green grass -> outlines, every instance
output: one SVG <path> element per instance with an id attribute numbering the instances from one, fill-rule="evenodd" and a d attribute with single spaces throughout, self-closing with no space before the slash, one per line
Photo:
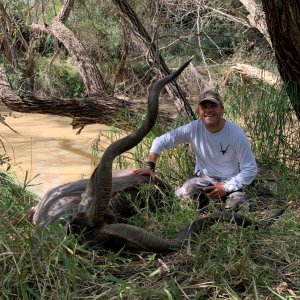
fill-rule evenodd
<path id="1" fill-rule="evenodd" d="M 37 201 L 36 197 L 27 191 L 28 183 L 17 183 L 14 178 L 5 171 L 0 172 L 0 270 L 1 299 L 177 299 L 298 299 L 300 295 L 300 181 L 299 170 L 289 157 L 291 152 L 283 150 L 287 146 L 293 149 L 293 158 L 300 154 L 293 143 L 287 145 L 267 134 L 271 130 L 277 134 L 284 130 L 284 135 L 287 139 L 292 131 L 288 122 L 281 126 L 255 119 L 255 127 L 248 119 L 249 123 L 259 136 L 263 138 L 262 150 L 255 148 L 255 155 L 265 164 L 260 164 L 257 187 L 249 187 L 250 202 L 242 211 L 246 215 L 261 219 L 269 215 L 284 203 L 291 202 L 288 210 L 271 226 L 257 231 L 253 228 L 242 228 L 229 224 L 216 224 L 198 236 L 193 236 L 185 247 L 174 253 L 160 255 L 153 253 L 120 251 L 116 253 L 104 250 L 96 251 L 78 243 L 74 236 L 66 236 L 59 224 L 55 224 L 48 229 L 36 228 L 26 220 L 26 209 Z M 171 192 L 164 197 L 162 206 L 153 213 L 146 208 L 138 208 L 139 213 L 131 218 L 130 222 L 164 237 L 173 237 L 182 228 L 203 214 L 197 211 L 192 203 L 182 202 Z M 166 151 L 159 160 L 157 173 L 174 187 L 178 186 L 192 173 L 193 159 L 189 148 L 184 146 L 172 151 Z M 133 150 L 116 159 L 115 168 L 138 167 L 145 161 L 153 138 L 164 131 L 160 126 L 156 126 L 146 139 Z M 245 108 L 245 103 L 239 102 L 239 109 L 233 107 L 226 112 L 232 116 L 237 109 L 236 118 L 245 122 L 246 115 L 241 113 Z M 100 134 L 100 139 L 104 135 L 113 141 L 124 134 L 115 128 Z M 206 211 L 211 212 L 220 209 L 219 205 L 210 203 Z M 276 145 L 268 158 L 265 148 L 269 145 Z M 142 192 L 147 198 L 151 192 L 146 186 Z M 269 118 L 265 109 L 265 116 L 258 114 L 256 118 Z M 281 110 L 273 108 L 273 113 L 281 114 Z M 256 142 L 254 134 L 251 139 L 253 146 Z M 102 150 L 94 147 L 94 153 L 98 153 Z M 271 114 L 271 119 L 277 119 Z M 127 120 L 133 123 L 137 120 Z"/>
<path id="2" fill-rule="evenodd" d="M 292 299 L 292 293 L 299 295 L 300 278 L 299 211 L 299 190 L 288 187 L 299 186 L 299 176 L 283 176 L 285 181 L 278 185 L 276 195 L 266 199 L 260 199 L 261 205 L 246 208 L 245 213 L 261 218 L 278 207 L 278 200 L 292 202 L 291 207 L 272 227 L 256 231 L 252 228 L 243 229 L 229 224 L 216 224 L 197 237 L 193 237 L 188 246 L 177 252 L 163 255 L 143 252 L 123 252 L 115 253 L 105 250 L 98 252 L 79 244 L 73 236 L 65 236 L 63 230 L 56 224 L 48 230 L 39 228 L 39 240 L 34 233 L 34 228 L 25 218 L 26 207 L 36 200 L 5 174 L 1 172 L 1 222 L 0 263 L 2 272 L 0 277 L 1 291 L 1 299 L 112 299 L 177 299 L 241 299 L 245 297 L 253 299 Z M 165 205 L 155 213 L 151 213 L 146 209 L 141 209 L 138 215 L 132 218 L 131 223 L 141 226 L 166 237 L 171 237 L 198 215 L 193 206 L 180 201 L 171 195 L 164 199 Z M 214 204 L 210 204 L 209 211 L 219 209 Z M 252 201 L 258 201 L 254 193 Z M 281 286 L 287 286 L 280 291 Z"/>

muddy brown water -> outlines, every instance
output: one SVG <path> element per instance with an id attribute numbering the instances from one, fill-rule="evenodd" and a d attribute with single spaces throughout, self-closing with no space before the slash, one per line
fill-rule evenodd
<path id="1" fill-rule="evenodd" d="M 107 126 L 98 124 L 86 126 L 79 135 L 76 135 L 77 130 L 73 130 L 70 124 L 72 119 L 66 117 L 36 114 L 28 114 L 14 113 L 10 116 L 6 116 L 5 121 L 21 135 L 16 134 L 4 125 L 0 123 L 0 138 L 4 145 L 8 155 L 12 160 L 13 170 L 20 182 L 24 182 L 27 170 L 28 177 L 27 181 L 32 179 L 30 189 L 42 197 L 49 188 L 68 182 L 84 178 L 88 178 L 94 169 L 94 165 L 90 151 L 90 147 L 97 136 L 100 130 L 108 130 Z M 1 152 L 3 155 L 4 149 L 0 144 Z"/>
<path id="2" fill-rule="evenodd" d="M 41 197 L 51 188 L 61 184 L 84 178 L 89 178 L 95 167 L 90 150 L 92 144 L 97 137 L 100 131 L 104 132 L 109 130 L 109 126 L 100 124 L 88 125 L 77 135 L 77 130 L 73 130 L 71 124 L 71 119 L 66 117 L 41 114 L 24 114 L 15 112 L 9 113 L 3 106 L 0 110 L 1 115 L 5 117 L 5 122 L 20 134 L 16 134 L 7 127 L 0 123 L 0 139 L 4 145 L 8 156 L 12 159 L 13 171 L 21 183 L 25 182 L 26 175 L 30 183 L 30 189 Z M 160 108 L 173 114 L 177 113 L 174 104 L 160 104 Z M 99 148 L 104 149 L 111 143 L 102 135 L 100 142 Z M 0 152 L 2 155 L 5 151 L 0 143 Z"/>

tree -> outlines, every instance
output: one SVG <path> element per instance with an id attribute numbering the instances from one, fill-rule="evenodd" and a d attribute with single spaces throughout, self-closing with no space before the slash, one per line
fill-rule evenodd
<path id="1" fill-rule="evenodd" d="M 132 31 L 137 37 L 140 43 L 145 50 L 148 54 L 147 60 L 150 66 L 154 67 L 160 76 L 165 76 L 171 73 L 163 58 L 160 53 L 158 48 L 154 40 L 150 37 L 145 28 L 138 17 L 134 11 L 130 6 L 126 0 L 113 0 L 114 3 L 118 8 L 130 26 Z M 196 117 L 187 100 L 182 90 L 176 82 L 176 81 L 169 87 L 169 91 L 174 97 L 174 101 L 176 106 L 178 110 L 181 114 L 186 113 L 186 116 L 191 118 L 196 119 Z"/>
<path id="2" fill-rule="evenodd" d="M 112 118 L 119 114 L 122 110 L 127 109 L 130 114 L 135 115 L 140 109 L 138 103 L 111 96 L 107 91 L 104 77 L 98 66 L 94 63 L 76 36 L 65 24 L 74 6 L 74 0 L 65 0 L 64 4 L 56 17 L 49 23 L 35 23 L 31 24 L 31 30 L 37 34 L 43 32 L 50 34 L 65 47 L 79 71 L 83 80 L 86 90 L 86 97 L 80 101 L 72 99 L 59 99 L 52 97 L 43 97 L 33 94 L 18 95 L 11 87 L 4 68 L 0 68 L 0 100 L 9 108 L 15 111 L 24 112 L 35 112 L 69 116 L 73 118 L 72 124 L 73 128 L 79 128 L 92 123 L 96 123 L 111 124 Z M 6 57 L 9 62 L 17 67 L 15 56 L 16 52 L 10 50 L 14 48 L 10 38 L 5 38 L 1 41 L 5 51 Z M 11 32 L 8 25 L 12 22 L 6 13 L 3 5 L 0 5 L 0 11 L 3 17 L 4 15 L 6 20 L 2 22 L 2 33 Z M 160 117 L 168 122 L 172 119 L 167 113 L 160 113 Z M 135 19 L 139 20 L 135 14 Z M 147 35 L 147 31 L 142 34 Z M 186 107 L 190 108 L 187 103 Z"/>
<path id="3" fill-rule="evenodd" d="M 188 73 L 189 79 L 184 82 L 197 87 L 197 93 L 207 84 L 215 86 L 219 82 L 212 80 L 216 69 L 234 53 L 235 49 L 246 40 L 244 32 L 245 28 L 255 27 L 262 33 L 257 35 L 257 31 L 252 30 L 252 36 L 263 41 L 263 48 L 271 53 L 273 47 L 280 74 L 286 84 L 292 104 L 299 119 L 299 76 L 298 72 L 299 42 L 299 4 L 294 1 L 263 1 L 267 22 L 261 7 L 253 0 L 225 1 L 215 0 L 211 2 L 187 0 L 181 2 L 168 0 L 133 2 L 132 6 L 125 0 L 81 2 L 72 0 L 65 0 L 59 12 L 59 1 L 37 0 L 33 7 L 23 1 L 6 2 L 19 7 L 28 6 L 24 11 L 35 7 L 36 11 L 19 26 L 20 14 L 17 9 L 11 9 L 10 14 L 6 12 L 7 5 L 0 5 L 0 45 L 2 52 L 0 58 L 11 67 L 0 70 L 0 100 L 10 109 L 23 112 L 34 112 L 63 115 L 73 118 L 72 125 L 77 128 L 95 122 L 110 124 L 113 117 L 126 108 L 129 113 L 135 114 L 139 109 L 139 103 L 118 98 L 114 92 L 117 80 L 129 69 L 127 65 L 139 59 L 146 61 L 142 66 L 148 68 L 143 75 L 144 81 L 143 86 L 151 84 L 152 77 L 161 77 L 170 73 L 167 61 L 186 59 L 195 53 L 194 62 L 198 68 L 189 67 Z M 56 49 L 65 51 L 79 71 L 85 88 L 85 96 L 81 99 L 66 99 L 61 96 L 54 96 L 50 93 L 36 93 L 36 54 L 42 55 L 41 50 L 50 40 L 55 46 L 49 48 L 43 57 L 53 55 L 52 63 L 56 57 Z M 169 84 L 167 90 L 181 115 L 190 119 L 195 117 L 186 98 L 185 93 L 178 84 Z M 112 37 L 107 33 L 103 33 L 103 27 L 112 28 L 100 18 L 108 16 L 117 20 L 118 46 L 110 48 Z M 8 69 L 22 75 L 25 79 L 25 92 L 19 93 L 10 86 L 7 74 Z M 85 23 L 84 32 L 90 27 L 95 31 L 93 37 L 88 36 L 92 31 L 84 35 L 77 24 L 79 15 Z M 209 77 L 206 82 L 199 84 L 201 75 Z M 235 34 L 228 34 L 228 26 L 235 29 Z M 55 6 L 51 13 L 46 13 L 47 7 Z M 107 62 L 113 62 L 115 66 L 107 68 Z M 146 6 L 150 8 L 151 14 L 146 13 Z M 117 10 L 122 19 L 112 12 Z M 95 17 L 95 11 L 104 13 Z M 171 116 L 162 116 L 170 122 Z M 138 82 L 139 78 L 133 78 L 132 83 Z M 97 44 L 98 49 L 88 46 Z M 263 35 L 269 43 L 264 42 Z M 120 63 L 115 69 L 116 61 Z M 270 35 L 266 29 L 267 24 Z"/>
<path id="4" fill-rule="evenodd" d="M 247 17 L 249 24 L 253 27 L 257 28 L 263 35 L 269 44 L 272 49 L 272 43 L 269 35 L 264 13 L 260 5 L 259 5 L 253 0 L 238 0 L 242 3 L 249 13 Z"/>
<path id="5" fill-rule="evenodd" d="M 298 119 L 300 122 L 300 2 L 297 0 L 263 0 L 262 2 L 266 17 L 268 28 L 274 51 L 278 66 L 279 72 L 286 86 L 286 89 Z"/>

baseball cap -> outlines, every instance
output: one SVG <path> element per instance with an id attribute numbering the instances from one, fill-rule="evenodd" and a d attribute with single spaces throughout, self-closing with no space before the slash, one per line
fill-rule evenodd
<path id="1" fill-rule="evenodd" d="M 215 103 L 218 104 L 222 103 L 221 97 L 220 97 L 219 93 L 213 90 L 205 90 L 200 96 L 199 104 L 203 102 L 204 101 L 210 101 Z"/>

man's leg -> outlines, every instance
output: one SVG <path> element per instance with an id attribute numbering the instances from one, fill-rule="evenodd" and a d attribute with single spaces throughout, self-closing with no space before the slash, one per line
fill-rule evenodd
<path id="1" fill-rule="evenodd" d="M 243 204 L 247 201 L 246 193 L 242 191 L 237 191 L 229 194 L 225 200 L 225 208 L 231 210 L 235 210 L 237 209 Z"/>
<path id="2" fill-rule="evenodd" d="M 179 188 L 174 193 L 179 197 L 185 199 L 192 199 L 199 203 L 198 207 L 201 208 L 209 204 L 209 198 L 207 194 L 203 192 L 203 188 L 207 187 L 209 182 L 214 182 L 214 179 L 209 177 L 205 175 L 199 170 L 194 176 L 189 179 Z M 225 202 L 225 208 L 230 210 L 234 210 L 239 208 L 243 204 L 247 201 L 246 193 L 241 190 L 240 191 L 232 192 L 227 196 L 221 198 L 221 200 Z M 223 181 L 224 183 L 227 181 Z M 221 181 L 216 181 L 219 182 Z"/>
<path id="3" fill-rule="evenodd" d="M 203 192 L 203 188 L 206 187 L 209 182 L 210 181 L 206 179 L 198 176 L 196 176 L 189 179 L 179 188 L 175 191 L 175 194 L 179 197 L 185 199 L 191 199 L 198 202 L 198 208 L 200 209 L 207 205 L 208 205 L 209 201 L 207 194 Z"/>

